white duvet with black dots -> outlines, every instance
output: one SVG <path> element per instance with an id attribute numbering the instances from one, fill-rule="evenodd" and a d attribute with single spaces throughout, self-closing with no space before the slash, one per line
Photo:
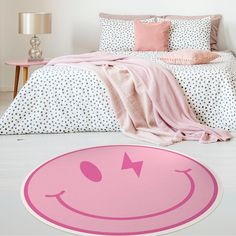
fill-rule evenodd
<path id="1" fill-rule="evenodd" d="M 22 134 L 63 133 L 87 131 L 119 131 L 120 127 L 117 121 L 113 110 L 110 104 L 110 99 L 102 82 L 94 73 L 85 69 L 73 67 L 68 65 L 58 65 L 56 66 L 46 66 L 35 71 L 31 76 L 27 83 L 21 90 L 16 98 L 0 119 L 0 134 Z M 161 64 L 171 71 L 183 89 L 183 91 L 197 117 L 201 122 L 210 126 L 224 129 L 234 131 L 236 130 L 236 61 L 231 53 L 220 53 L 221 57 L 210 64 L 206 65 L 186 66 L 168 65 L 158 59 L 162 53 L 152 52 L 118 52 L 115 54 L 122 54 L 141 57 Z"/>

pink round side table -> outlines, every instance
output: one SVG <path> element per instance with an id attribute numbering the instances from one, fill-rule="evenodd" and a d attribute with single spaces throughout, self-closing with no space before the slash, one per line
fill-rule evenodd
<path id="1" fill-rule="evenodd" d="M 27 82 L 28 78 L 28 71 L 29 67 L 34 66 L 46 65 L 50 59 L 45 59 L 41 61 L 37 61 L 19 60 L 9 60 L 5 62 L 6 65 L 15 66 L 15 76 L 14 87 L 14 91 L 13 98 L 15 98 L 17 94 L 18 90 L 18 86 L 20 75 L 20 71 L 22 67 L 23 69 L 23 84 L 25 84 Z"/>

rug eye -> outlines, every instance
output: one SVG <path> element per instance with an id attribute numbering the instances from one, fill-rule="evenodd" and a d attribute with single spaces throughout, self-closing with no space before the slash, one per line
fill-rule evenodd
<path id="1" fill-rule="evenodd" d="M 102 179 L 102 175 L 98 167 L 94 164 L 88 161 L 85 161 L 81 162 L 80 166 L 81 172 L 82 170 L 83 175 L 91 181 L 96 182 L 100 182 Z"/>

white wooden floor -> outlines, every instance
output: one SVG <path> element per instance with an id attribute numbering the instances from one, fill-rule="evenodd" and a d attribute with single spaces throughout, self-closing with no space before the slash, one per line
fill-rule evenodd
<path id="1" fill-rule="evenodd" d="M 0 235 L 4 236 L 13 235 L 47 236 L 68 235 L 67 233 L 50 227 L 31 216 L 24 208 L 21 202 L 20 195 L 20 189 L 23 178 L 34 168 L 47 160 L 64 153 L 79 149 L 83 147 L 112 144 L 138 144 L 143 143 L 126 137 L 119 133 L 81 133 L 77 134 L 51 135 L 0 136 Z M 219 207 L 206 219 L 190 227 L 170 235 L 177 236 L 236 236 L 236 139 L 229 142 L 205 145 L 194 142 L 185 142 L 168 147 L 170 149 L 182 152 L 195 158 L 208 166 L 217 173 L 223 184 L 224 188 L 224 197 Z M 7 93 L 0 93 L 0 113 L 4 111 L 11 101 L 11 94 Z"/>

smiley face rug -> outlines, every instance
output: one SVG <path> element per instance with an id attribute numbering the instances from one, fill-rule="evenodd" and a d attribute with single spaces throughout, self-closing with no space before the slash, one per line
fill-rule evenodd
<path id="1" fill-rule="evenodd" d="M 175 231 L 195 223 L 209 214 L 219 202 L 221 197 L 221 190 L 216 178 L 211 171 L 201 164 L 185 155 L 168 150 L 145 146 L 122 145 L 87 148 L 69 153 L 53 159 L 40 166 L 29 175 L 24 184 L 22 193 L 25 206 L 32 214 L 44 222 L 59 229 L 82 235 L 157 235 Z"/>

